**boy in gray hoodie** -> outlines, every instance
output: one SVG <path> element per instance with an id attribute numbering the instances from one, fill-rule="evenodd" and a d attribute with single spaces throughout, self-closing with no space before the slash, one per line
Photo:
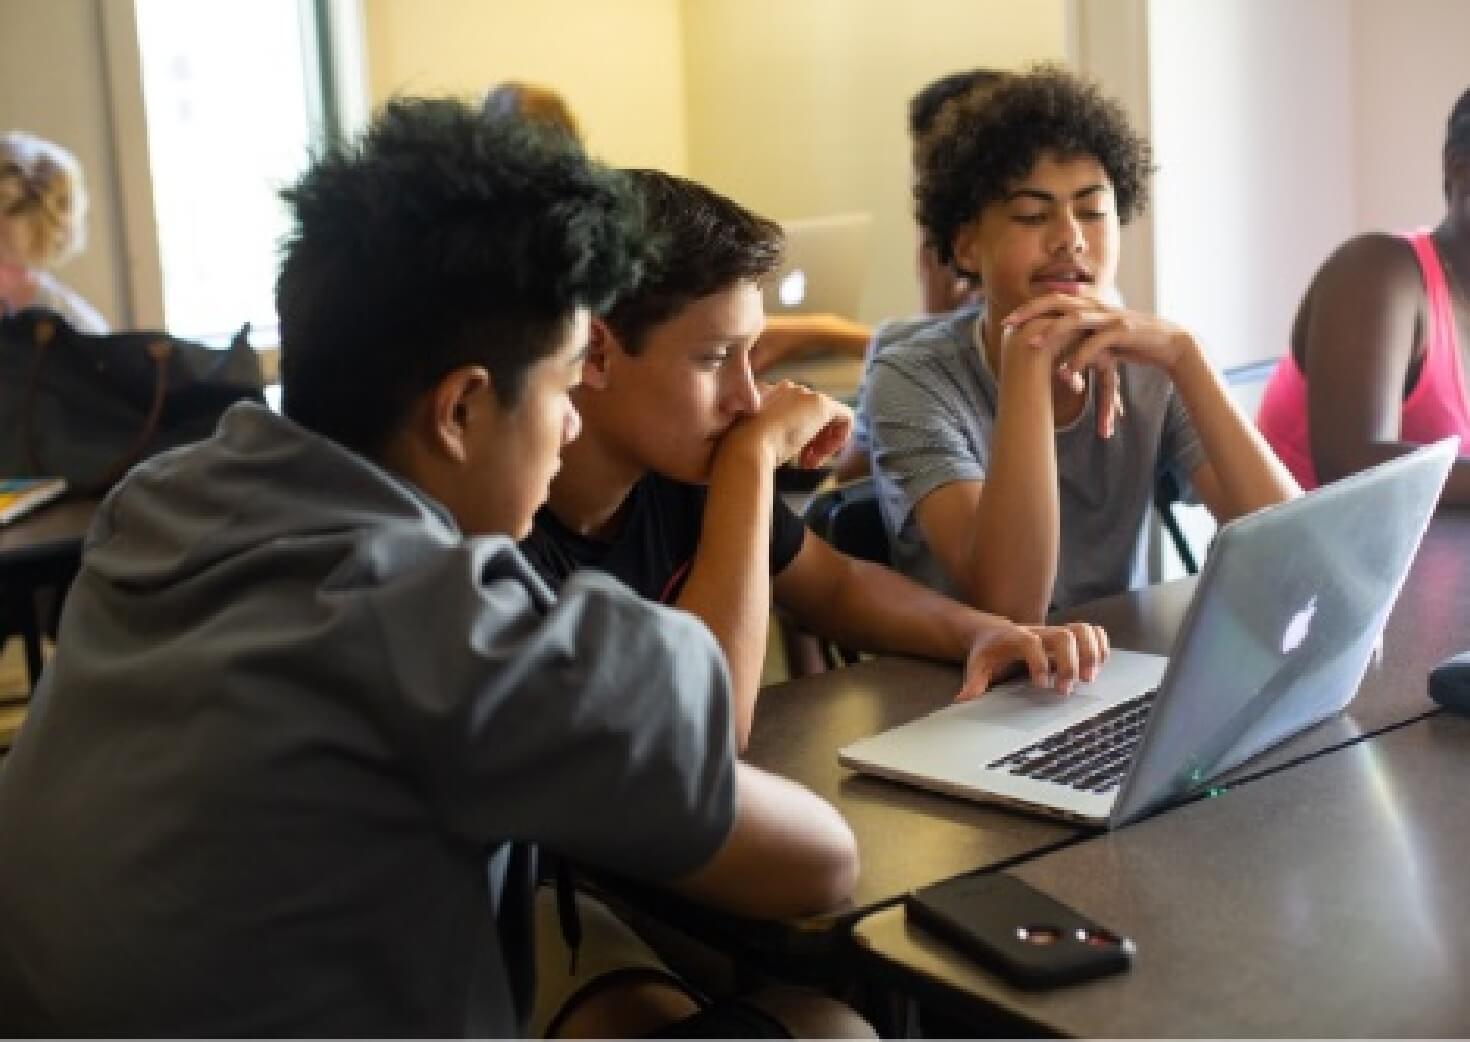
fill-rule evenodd
<path id="1" fill-rule="evenodd" d="M 567 393 L 579 381 L 590 316 L 635 282 L 647 247 L 624 182 L 568 146 L 483 122 L 456 101 L 389 103 L 360 143 L 320 158 L 287 196 L 297 220 L 278 283 L 286 416 L 247 404 L 231 410 L 211 440 L 152 459 L 117 486 L 98 512 L 51 660 L 17 744 L 0 771 L 0 1022 L 19 1034 L 418 1036 L 524 1033 L 532 999 L 532 899 L 538 845 L 605 870 L 668 883 L 692 898 L 758 917 L 802 914 L 843 899 L 857 872 L 852 836 L 833 809 L 807 792 L 733 760 L 727 667 L 708 631 L 690 616 L 649 604 L 606 576 L 581 574 L 555 597 L 516 550 L 579 423 Z M 646 986 L 625 1004 L 604 988 L 605 1031 L 646 1029 L 684 1010 Z"/>

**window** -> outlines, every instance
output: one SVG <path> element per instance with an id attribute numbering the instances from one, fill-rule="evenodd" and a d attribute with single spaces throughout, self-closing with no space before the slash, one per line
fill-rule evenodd
<path id="1" fill-rule="evenodd" d="M 281 242 L 290 226 L 278 192 L 301 173 L 310 155 L 342 125 L 333 101 L 339 95 L 323 45 L 331 4 L 319 0 L 134 0 L 138 53 L 164 325 L 175 334 L 208 340 L 227 337 L 248 320 L 257 346 L 277 342 L 273 292 Z"/>

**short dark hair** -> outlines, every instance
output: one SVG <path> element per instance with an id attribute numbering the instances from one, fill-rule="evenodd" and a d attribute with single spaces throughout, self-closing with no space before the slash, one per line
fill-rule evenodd
<path id="1" fill-rule="evenodd" d="M 957 231 L 1029 173 L 1045 152 L 1064 158 L 1094 157 L 1106 171 L 1115 193 L 1120 221 L 1126 223 L 1145 209 L 1147 198 L 1147 179 L 1153 170 L 1150 146 L 1131 126 L 1121 105 L 1103 95 L 1098 87 L 1056 65 L 1039 65 L 1022 74 L 1009 74 L 988 88 L 969 92 L 942 108 L 933 130 L 920 144 L 915 191 L 917 216 L 943 261 L 954 265 L 953 238 Z"/>
<path id="2" fill-rule="evenodd" d="M 529 367 L 554 351 L 579 306 L 599 311 L 636 282 L 649 252 L 640 208 L 624 177 L 590 160 L 570 140 L 529 131 L 514 121 L 489 121 L 463 102 L 447 99 L 400 99 L 389 102 L 360 139 L 317 158 L 297 183 L 282 193 L 294 217 L 276 289 L 281 332 L 284 411 L 292 420 L 373 458 L 378 456 L 416 398 L 453 369 L 469 363 L 486 366 L 502 405 L 517 405 Z"/>
<path id="3" fill-rule="evenodd" d="M 626 350 L 636 354 L 648 332 L 696 300 L 746 280 L 758 280 L 778 267 L 784 247 L 784 233 L 778 224 L 748 210 L 728 198 L 692 180 L 654 170 L 641 169 L 626 171 L 640 198 L 651 234 L 657 239 L 658 251 L 638 286 L 619 298 L 604 317 Z"/>
<path id="4" fill-rule="evenodd" d="M 916 144 L 931 130 L 942 107 L 948 102 L 977 88 L 993 85 L 1007 74 L 1000 71 L 981 67 L 949 74 L 932 81 L 913 95 L 908 104 L 907 114 L 909 135 Z"/>
<path id="5" fill-rule="evenodd" d="M 1470 88 L 1467 88 L 1460 96 L 1452 109 L 1447 123 L 1446 138 L 1444 150 L 1447 155 L 1452 153 L 1470 159 Z"/>

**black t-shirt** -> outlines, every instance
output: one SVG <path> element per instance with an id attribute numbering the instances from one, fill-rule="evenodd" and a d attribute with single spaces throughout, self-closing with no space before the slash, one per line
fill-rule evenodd
<path id="1" fill-rule="evenodd" d="M 646 598 L 668 604 L 678 599 L 698 546 L 707 494 L 706 487 L 682 483 L 657 475 L 648 475 L 635 484 L 626 507 L 627 515 L 619 535 L 610 543 L 568 530 L 545 506 L 536 514 L 533 530 L 520 548 L 553 589 L 560 589 L 572 572 L 580 568 L 596 568 L 611 574 Z M 805 532 L 803 521 L 776 495 L 773 503 L 769 564 L 773 577 L 786 568 L 799 552 Z"/>

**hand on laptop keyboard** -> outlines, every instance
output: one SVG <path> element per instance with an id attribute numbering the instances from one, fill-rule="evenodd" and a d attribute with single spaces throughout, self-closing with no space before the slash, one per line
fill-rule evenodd
<path id="1" fill-rule="evenodd" d="M 1033 685 L 1070 693 L 1079 680 L 1091 681 L 1107 658 L 1110 648 L 1106 633 L 1100 626 L 1079 622 L 1056 626 L 1022 626 L 996 619 L 997 625 L 987 627 L 973 642 L 966 666 L 965 681 L 955 701 L 967 701 L 983 694 L 993 681 L 1007 680 L 1027 672 Z"/>

